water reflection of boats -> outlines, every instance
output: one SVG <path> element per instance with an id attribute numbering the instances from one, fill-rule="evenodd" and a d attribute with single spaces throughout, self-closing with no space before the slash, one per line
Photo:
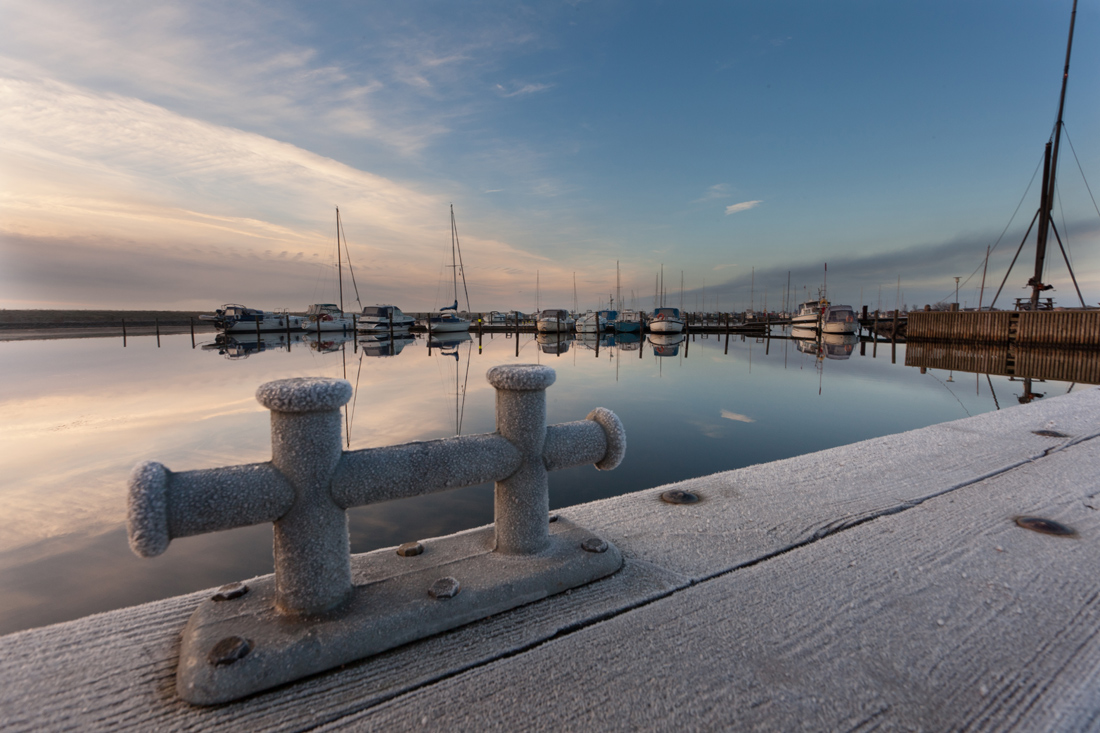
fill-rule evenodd
<path id="1" fill-rule="evenodd" d="M 655 356 L 666 357 L 677 356 L 679 351 L 679 345 L 684 342 L 686 336 L 682 333 L 655 333 L 648 336 L 649 340 L 653 347 Z"/>
<path id="2" fill-rule="evenodd" d="M 408 333 L 396 334 L 392 339 L 386 334 L 372 334 L 358 337 L 358 346 L 366 356 L 375 357 L 388 357 L 398 355 L 408 345 L 415 341 L 415 337 Z"/>
<path id="3" fill-rule="evenodd" d="M 618 332 L 615 336 L 615 342 L 616 346 L 625 351 L 634 351 L 640 349 L 641 341 L 641 334 L 637 332 Z"/>
<path id="4" fill-rule="evenodd" d="M 442 350 L 446 353 L 448 350 L 456 348 L 459 344 L 471 341 L 472 337 L 468 331 L 457 331 L 453 332 L 441 332 L 437 334 L 434 331 L 428 341 L 429 348 Z"/>
<path id="5" fill-rule="evenodd" d="M 854 345 L 858 343 L 859 339 L 857 335 L 853 333 L 824 333 L 822 336 L 822 349 L 825 357 L 829 359 L 838 360 L 845 360 L 850 358 Z"/>
<path id="6" fill-rule="evenodd" d="M 321 353 L 329 353 L 339 350 L 341 346 L 354 337 L 354 332 L 343 333 L 343 332 L 322 331 L 320 334 L 308 332 L 304 334 L 303 340 L 310 346 L 310 348 Z"/>
<path id="7" fill-rule="evenodd" d="M 573 339 L 571 334 L 561 332 L 553 333 L 540 332 L 536 337 L 538 343 L 542 352 L 550 354 L 562 354 L 567 352 Z"/>
<path id="8" fill-rule="evenodd" d="M 218 334 L 213 342 L 201 345 L 201 349 L 205 351 L 215 351 L 219 354 L 229 359 L 243 359 L 257 353 L 272 350 L 289 350 L 293 344 L 302 342 L 304 333 L 292 331 L 289 337 L 284 333 L 276 332 L 262 334 L 258 337 L 254 334 Z"/>
<path id="9" fill-rule="evenodd" d="M 589 332 L 579 333 L 576 337 L 576 341 L 578 345 L 591 350 L 597 350 L 615 346 L 617 342 L 617 337 L 613 334 L 600 334 Z"/>
<path id="10" fill-rule="evenodd" d="M 257 331 L 284 331 L 288 329 L 300 329 L 302 317 L 289 314 L 286 310 L 270 312 L 246 307 L 238 304 L 225 304 L 212 315 L 200 315 L 200 320 L 212 321 L 217 329 L 229 333 L 253 333 Z"/>
<path id="11" fill-rule="evenodd" d="M 817 333 L 816 329 L 802 326 L 794 326 L 791 331 L 791 338 L 798 340 L 817 340 Z"/>
<path id="12" fill-rule="evenodd" d="M 803 338 L 796 338 L 795 341 L 797 348 L 800 352 L 817 356 L 820 356 L 822 351 L 821 343 L 815 338 L 811 339 Z"/>

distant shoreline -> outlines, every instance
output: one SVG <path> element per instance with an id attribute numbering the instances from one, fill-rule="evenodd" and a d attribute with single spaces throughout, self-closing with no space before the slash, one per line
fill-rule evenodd
<path id="1" fill-rule="evenodd" d="M 193 327 L 196 333 L 207 333 L 215 331 L 214 323 L 198 319 L 202 312 L 194 311 L 110 310 L 26 310 L 0 309 L 0 341 L 16 341 L 50 339 L 122 337 L 124 322 L 127 336 L 164 335 L 189 333 Z"/>
<path id="2" fill-rule="evenodd" d="M 121 327 L 124 320 L 127 328 L 147 326 L 155 327 L 158 323 L 162 326 L 190 326 L 193 318 L 196 327 L 207 324 L 198 318 L 205 313 L 198 311 L 118 310 L 61 310 L 5 309 L 0 311 L 0 330 L 96 328 Z"/>

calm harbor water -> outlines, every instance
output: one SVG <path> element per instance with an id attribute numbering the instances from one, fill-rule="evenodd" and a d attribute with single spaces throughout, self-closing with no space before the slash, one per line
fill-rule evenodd
<path id="1" fill-rule="evenodd" d="M 0 634 L 210 587 L 271 571 L 271 526 L 259 526 L 173 541 L 164 556 L 142 560 L 128 550 L 125 528 L 126 479 L 134 463 L 155 459 L 175 471 L 263 461 L 270 457 L 269 415 L 253 398 L 257 386 L 273 379 L 309 375 L 347 378 L 356 388 L 345 419 L 350 449 L 493 431 L 494 395 L 484 373 L 499 363 L 543 363 L 557 370 L 557 383 L 547 392 L 550 423 L 581 419 L 596 405 L 616 411 L 626 427 L 629 450 L 620 469 L 604 473 L 588 467 L 551 474 L 551 507 L 561 507 L 947 421 L 1017 404 L 1026 391 L 1019 380 L 905 366 L 905 346 L 877 345 L 848 342 L 823 346 L 793 340 L 694 335 L 689 343 L 600 343 L 519 336 L 498 334 L 430 346 L 423 334 L 391 345 L 359 344 L 341 337 L 273 337 L 258 349 L 254 337 L 230 344 L 215 344 L 212 333 L 202 336 L 196 349 L 187 334 L 156 337 L 96 338 L 0 342 L 0 364 L 6 377 L 0 393 L 3 409 L 0 499 L 4 530 L 0 540 Z M 353 552 L 361 552 L 492 522 L 492 486 L 486 485 L 349 511 Z M 1051 396 L 1067 392 L 1071 384 L 1047 381 L 1033 390 Z"/>

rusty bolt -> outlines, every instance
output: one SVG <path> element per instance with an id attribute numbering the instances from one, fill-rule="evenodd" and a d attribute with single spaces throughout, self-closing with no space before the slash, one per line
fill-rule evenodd
<path id="1" fill-rule="evenodd" d="M 404 557 L 411 557 L 421 555 L 424 551 L 424 547 L 422 543 L 418 542 L 411 542 L 400 545 L 397 549 L 397 555 Z"/>
<path id="2" fill-rule="evenodd" d="M 448 576 L 439 579 L 432 584 L 428 592 L 431 597 L 440 600 L 448 599 L 457 595 L 460 590 L 460 584 L 457 579 Z"/>
<path id="3" fill-rule="evenodd" d="M 597 537 L 591 537 L 581 542 L 581 548 L 587 552 L 596 553 L 602 553 L 608 550 L 608 546 L 607 542 Z"/>
<path id="4" fill-rule="evenodd" d="M 239 582 L 234 582 L 221 586 L 218 590 L 212 597 L 212 601 L 225 601 L 238 598 L 248 593 L 249 589 L 246 584 Z"/>
<path id="5" fill-rule="evenodd" d="M 1077 532 L 1072 528 L 1053 520 L 1043 518 L 1028 516 L 1015 517 L 1015 522 L 1020 527 L 1041 533 L 1057 536 L 1063 536 L 1070 537 L 1077 536 Z"/>
<path id="6" fill-rule="evenodd" d="M 674 504 L 690 504 L 697 503 L 701 497 L 697 494 L 688 491 L 678 490 L 669 490 L 660 495 L 661 500 L 667 503 Z"/>
<path id="7" fill-rule="evenodd" d="M 212 648 L 208 656 L 208 661 L 215 666 L 222 666 L 232 664 L 248 655 L 252 648 L 251 641 L 238 636 L 231 636 L 222 639 Z"/>

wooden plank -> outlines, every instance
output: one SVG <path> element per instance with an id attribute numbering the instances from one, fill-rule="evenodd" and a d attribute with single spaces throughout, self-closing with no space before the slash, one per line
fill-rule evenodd
<path id="1" fill-rule="evenodd" d="M 876 517 L 898 512 L 991 475 L 999 475 L 1044 458 L 1048 452 L 1099 432 L 1100 391 L 1091 389 L 1021 407 L 778 462 L 707 477 L 678 485 L 704 497 L 700 504 L 676 506 L 658 500 L 665 487 L 563 510 L 562 514 L 600 533 L 619 547 L 627 559 L 624 572 L 569 595 L 558 596 L 282 689 L 218 708 L 192 708 L 174 697 L 173 682 L 179 632 L 201 593 L 0 637 L 0 718 L 8 730 L 64 729 L 301 728 L 346 717 L 390 699 L 525 651 L 690 586 L 754 564 L 769 564 L 783 554 Z M 1074 437 L 1066 440 L 1033 435 L 1036 429 L 1058 429 Z"/>
<path id="2" fill-rule="evenodd" d="M 403 729 L 428 725 L 437 729 L 495 727 L 507 730 L 651 729 L 745 730 L 961 729 L 1080 730 L 1097 727 L 1100 702 L 1100 515 L 1093 476 L 1100 470 L 1100 441 L 1093 440 L 897 514 L 886 516 L 808 546 L 703 583 L 521 654 L 456 676 L 320 728 Z M 1075 527 L 1080 538 L 1053 537 L 1021 529 L 1012 520 L 1018 513 L 1049 517 Z"/>

